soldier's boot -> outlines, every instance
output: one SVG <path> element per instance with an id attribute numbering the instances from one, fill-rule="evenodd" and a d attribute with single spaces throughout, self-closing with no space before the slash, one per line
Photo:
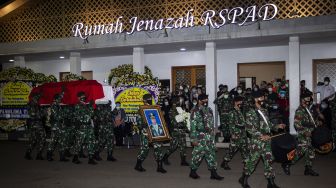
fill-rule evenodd
<path id="1" fill-rule="evenodd" d="M 67 162 L 70 160 L 65 157 L 65 152 L 63 151 L 61 152 L 59 152 L 60 157 L 60 161 L 63 162 Z"/>
<path id="2" fill-rule="evenodd" d="M 97 152 L 99 151 L 95 152 L 94 157 L 95 160 L 97 161 L 101 161 L 102 159 L 100 156 L 99 152 Z"/>
<path id="3" fill-rule="evenodd" d="M 306 176 L 310 175 L 311 176 L 319 176 L 319 174 L 313 170 L 311 166 L 305 166 L 304 176 L 305 175 Z"/>
<path id="4" fill-rule="evenodd" d="M 189 166 L 189 164 L 186 160 L 186 156 L 181 156 L 181 166 Z"/>
<path id="5" fill-rule="evenodd" d="M 280 188 L 280 187 L 276 185 L 274 180 L 276 179 L 273 177 L 270 178 L 267 178 L 268 181 L 267 188 Z"/>
<path id="6" fill-rule="evenodd" d="M 112 152 L 108 152 L 107 161 L 115 161 L 118 160 L 114 158 L 112 154 Z"/>
<path id="7" fill-rule="evenodd" d="M 24 158 L 27 160 L 32 160 L 31 153 L 30 151 L 26 151 Z"/>
<path id="8" fill-rule="evenodd" d="M 80 161 L 79 160 L 79 156 L 78 155 L 74 155 L 72 162 L 76 164 L 80 164 L 82 162 Z"/>
<path id="9" fill-rule="evenodd" d="M 190 177 L 193 179 L 199 179 L 200 177 L 196 172 L 196 170 L 193 170 L 191 169 L 189 176 Z"/>
<path id="10" fill-rule="evenodd" d="M 290 175 L 290 166 L 292 166 L 288 163 L 282 163 L 281 165 L 285 174 L 288 175 Z"/>
<path id="11" fill-rule="evenodd" d="M 52 155 L 53 155 L 51 151 L 47 151 L 47 160 L 49 161 L 53 161 Z"/>
<path id="12" fill-rule="evenodd" d="M 97 163 L 94 159 L 93 155 L 89 155 L 88 165 L 89 164 L 94 165 L 98 164 Z"/>
<path id="13" fill-rule="evenodd" d="M 222 164 L 221 162 L 221 167 L 225 170 L 231 170 L 230 166 L 228 165 L 228 161 L 223 160 Z"/>
<path id="14" fill-rule="evenodd" d="M 170 165 L 171 164 L 168 159 L 169 158 L 169 154 L 166 153 L 163 158 L 164 159 L 162 159 L 165 165 Z"/>
<path id="15" fill-rule="evenodd" d="M 244 188 L 250 188 L 249 183 L 248 185 L 248 180 L 249 176 L 247 174 L 246 176 L 244 172 L 240 178 L 239 177 L 239 182 L 242 186 Z"/>
<path id="16" fill-rule="evenodd" d="M 87 158 L 87 156 L 85 155 L 83 150 L 82 149 L 79 153 L 79 158 Z"/>
<path id="17" fill-rule="evenodd" d="M 212 169 L 211 171 L 210 169 L 211 173 L 210 179 L 221 180 L 225 179 L 223 178 L 225 177 L 220 176 L 217 174 L 217 170 L 216 169 Z"/>
<path id="18" fill-rule="evenodd" d="M 140 172 L 143 172 L 147 170 L 142 167 L 142 163 L 143 161 L 139 159 L 137 159 L 137 161 L 136 165 L 134 169 Z"/>
<path id="19" fill-rule="evenodd" d="M 36 160 L 44 160 L 44 158 L 42 156 L 42 151 L 38 152 L 38 153 L 36 157 Z"/>
<path id="20" fill-rule="evenodd" d="M 163 168 L 163 161 L 161 160 L 160 159 L 157 163 L 157 172 L 164 173 L 168 172 Z"/>
<path id="21" fill-rule="evenodd" d="M 72 155 L 70 151 L 68 150 L 70 149 L 66 149 L 64 153 L 65 157 L 72 157 Z"/>

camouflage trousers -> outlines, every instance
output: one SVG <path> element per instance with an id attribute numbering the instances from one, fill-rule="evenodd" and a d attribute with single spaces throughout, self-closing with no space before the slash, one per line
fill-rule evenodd
<path id="1" fill-rule="evenodd" d="M 44 148 L 46 141 L 46 135 L 45 131 L 43 127 L 37 127 L 39 128 L 33 127 L 29 129 L 29 139 L 28 152 L 32 152 L 35 148 L 36 146 L 38 152 L 42 152 Z"/>
<path id="2" fill-rule="evenodd" d="M 65 130 L 65 135 L 66 139 L 65 140 L 66 144 L 65 144 L 66 149 L 70 151 L 70 150 L 74 150 L 74 146 L 76 142 L 76 132 L 74 127 L 67 127 L 63 130 Z"/>
<path id="3" fill-rule="evenodd" d="M 113 153 L 114 145 L 114 140 L 115 140 L 113 128 L 112 126 L 103 126 L 98 128 L 98 134 L 96 139 L 97 141 L 97 151 L 100 152 L 104 150 L 105 146 L 106 146 L 108 154 L 109 153 Z"/>
<path id="4" fill-rule="evenodd" d="M 254 171 L 261 157 L 262 161 L 263 159 L 264 167 L 264 176 L 267 178 L 275 177 L 275 174 L 272 166 L 273 156 L 271 149 L 271 145 L 270 141 L 265 141 L 267 142 L 252 139 L 249 143 L 248 148 L 250 152 L 246 160 L 245 159 L 244 173 L 247 175 L 251 175 Z"/>
<path id="5" fill-rule="evenodd" d="M 96 142 L 93 128 L 83 128 L 85 129 L 80 129 L 76 130 L 76 140 L 74 148 L 74 152 L 77 156 L 85 144 L 87 146 L 88 154 L 93 156 L 96 148 Z"/>
<path id="6" fill-rule="evenodd" d="M 216 151 L 215 144 L 214 142 L 210 142 L 200 141 L 197 146 L 194 146 L 192 153 L 191 165 L 190 165 L 192 170 L 197 170 L 201 163 L 204 157 L 205 161 L 206 160 L 208 167 L 209 170 L 216 170 L 217 168 L 217 163 L 215 155 Z"/>
<path id="7" fill-rule="evenodd" d="M 292 162 L 293 164 L 300 160 L 302 156 L 305 160 L 305 165 L 308 166 L 312 167 L 312 162 L 315 157 L 315 150 L 311 143 L 311 139 L 310 138 L 302 139 L 299 138 L 298 141 L 298 146 L 296 149 L 295 157 L 294 158 Z"/>
<path id="8" fill-rule="evenodd" d="M 137 159 L 143 161 L 147 158 L 149 151 L 149 144 L 148 137 L 144 130 L 142 130 L 140 134 L 140 149 L 137 156 Z M 154 156 L 156 161 L 160 161 L 162 160 L 164 156 L 164 152 L 162 150 L 162 144 L 157 142 L 153 142 L 152 145 L 153 143 L 154 152 Z"/>
<path id="9" fill-rule="evenodd" d="M 235 154 L 239 151 L 243 160 L 244 163 L 247 158 L 248 154 L 247 141 L 243 138 L 240 138 L 236 139 L 231 139 L 231 140 L 228 151 L 224 157 L 224 161 L 228 162 L 231 161 Z"/>
<path id="10" fill-rule="evenodd" d="M 67 145 L 66 141 L 67 137 L 66 134 L 66 130 L 57 128 L 58 129 L 51 130 L 51 137 L 50 141 L 48 145 L 48 151 L 53 152 L 57 147 L 59 151 L 62 152 L 66 149 Z"/>
<path id="11" fill-rule="evenodd" d="M 223 137 L 227 139 L 231 137 L 230 131 L 229 118 L 229 114 L 227 113 L 224 114 L 223 112 L 221 115 L 220 113 L 220 121 L 221 131 L 223 135 Z"/>
<path id="12" fill-rule="evenodd" d="M 186 156 L 186 138 L 185 131 L 183 130 L 178 129 L 173 131 L 171 137 L 172 135 L 172 140 L 170 142 L 170 146 L 167 152 L 167 154 L 168 156 L 175 152 L 178 148 L 179 150 L 181 158 Z"/>

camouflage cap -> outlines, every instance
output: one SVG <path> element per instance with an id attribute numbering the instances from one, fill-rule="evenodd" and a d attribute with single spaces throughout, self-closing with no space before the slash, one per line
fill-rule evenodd
<path id="1" fill-rule="evenodd" d="M 85 96 L 85 92 L 81 91 L 77 93 L 77 97 Z"/>
<path id="2" fill-rule="evenodd" d="M 252 93 L 252 97 L 255 98 L 259 98 L 264 96 L 264 94 L 260 91 L 256 91 Z"/>
<path id="3" fill-rule="evenodd" d="M 208 99 L 208 95 L 204 94 L 200 94 L 202 95 L 198 96 L 198 100 L 203 100 Z"/>

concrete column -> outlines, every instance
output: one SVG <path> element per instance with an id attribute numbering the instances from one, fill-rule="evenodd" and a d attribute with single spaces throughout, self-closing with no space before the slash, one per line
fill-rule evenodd
<path id="1" fill-rule="evenodd" d="M 144 48 L 142 47 L 134 47 L 133 50 L 133 72 L 138 72 L 140 74 L 144 74 L 145 70 L 145 67 L 144 63 L 145 59 L 144 58 Z"/>
<path id="2" fill-rule="evenodd" d="M 300 81 L 300 45 L 299 38 L 298 36 L 294 36 L 289 38 L 289 61 L 287 65 L 288 76 L 289 84 L 290 112 L 290 133 L 293 134 L 297 134 L 294 127 L 294 119 L 295 111 L 299 105 L 300 103 L 300 89 L 299 85 Z"/>
<path id="3" fill-rule="evenodd" d="M 81 74 L 81 60 L 80 53 L 76 52 L 71 52 L 70 55 L 70 73 L 72 73 L 80 76 Z"/>
<path id="4" fill-rule="evenodd" d="M 14 67 L 19 67 L 23 68 L 26 67 L 25 60 L 24 56 L 15 56 L 14 61 Z"/>
<path id="5" fill-rule="evenodd" d="M 209 107 L 213 108 L 215 120 L 215 125 L 218 125 L 218 120 L 217 111 L 213 102 L 215 99 L 217 91 L 217 62 L 216 43 L 214 42 L 208 42 L 207 41 L 205 50 L 206 76 L 206 91 L 209 96 Z"/>

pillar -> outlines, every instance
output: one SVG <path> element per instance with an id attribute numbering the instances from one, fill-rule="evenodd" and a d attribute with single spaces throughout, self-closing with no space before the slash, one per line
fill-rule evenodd
<path id="1" fill-rule="evenodd" d="M 133 72 L 138 72 L 140 74 L 144 74 L 145 70 L 145 67 L 144 63 L 145 59 L 144 58 L 144 48 L 142 47 L 134 47 L 133 50 Z"/>
<path id="2" fill-rule="evenodd" d="M 289 38 L 289 61 L 287 65 L 288 76 L 289 84 L 290 114 L 290 133 L 293 134 L 297 134 L 294 127 L 294 119 L 295 111 L 300 104 L 300 89 L 299 85 L 300 81 L 300 45 L 299 38 L 298 36 L 294 36 Z"/>
<path id="3" fill-rule="evenodd" d="M 208 42 L 206 43 L 205 54 L 206 74 L 206 91 L 209 96 L 209 101 L 208 103 L 210 108 L 213 109 L 214 113 L 215 121 L 215 125 L 218 125 L 218 120 L 217 111 L 213 102 L 215 101 L 217 90 L 216 92 L 217 86 L 217 60 L 216 47 L 216 43 L 214 42 Z"/>
<path id="4" fill-rule="evenodd" d="M 80 53 L 76 52 L 71 52 L 70 55 L 70 73 L 72 73 L 80 76 L 81 74 L 81 60 Z"/>
<path id="5" fill-rule="evenodd" d="M 19 67 L 23 68 L 26 67 L 25 60 L 24 56 L 15 56 L 14 59 L 14 67 Z"/>

